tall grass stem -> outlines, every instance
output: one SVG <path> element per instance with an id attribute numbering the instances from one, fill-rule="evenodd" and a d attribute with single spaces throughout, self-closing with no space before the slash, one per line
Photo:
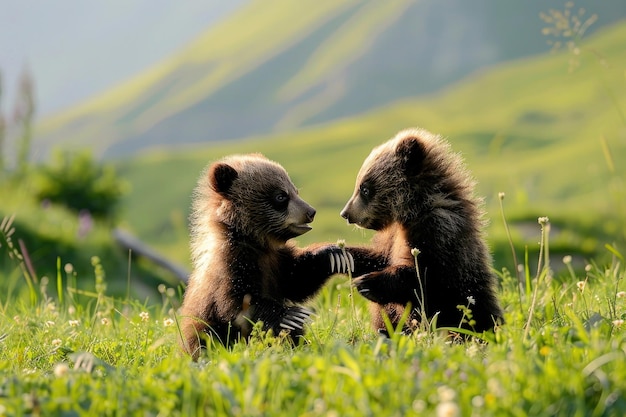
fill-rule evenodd
<path id="1" fill-rule="evenodd" d="M 519 274 L 517 257 L 509 227 L 506 218 L 504 210 L 503 201 L 505 195 L 503 191 L 498 194 L 501 215 L 507 238 L 511 251 L 513 257 L 515 276 L 518 282 L 518 293 L 520 304 L 520 308 L 522 308 L 522 299 L 523 283 Z"/>

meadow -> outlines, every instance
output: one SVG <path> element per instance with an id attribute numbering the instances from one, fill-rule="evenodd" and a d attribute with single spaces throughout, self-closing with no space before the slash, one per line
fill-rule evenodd
<path id="1" fill-rule="evenodd" d="M 503 268 L 499 293 L 506 310 L 506 323 L 492 334 L 482 334 L 463 344 L 452 341 L 446 332 L 425 327 L 411 336 L 393 334 L 391 338 L 379 337 L 369 329 L 367 308 L 362 298 L 352 293 L 348 277 L 335 277 L 311 303 L 317 314 L 306 333 L 306 342 L 294 348 L 279 337 L 257 332 L 248 343 L 238 343 L 231 349 L 213 345 L 196 364 L 179 351 L 177 342 L 181 289 L 159 285 L 160 301 L 148 304 L 131 297 L 108 296 L 106 272 L 98 258 L 92 259 L 94 292 L 75 289 L 76 273 L 68 265 L 54 278 L 30 286 L 29 297 L 3 293 L 0 314 L 0 415 L 15 416 L 145 415 L 162 416 L 190 415 L 301 416 L 406 416 L 413 415 L 464 416 L 518 415 L 617 416 L 626 414 L 626 303 L 624 258 L 614 247 L 606 246 L 613 261 L 605 265 L 589 263 L 580 274 L 573 270 L 569 256 L 561 260 L 566 270 L 554 275 L 549 254 L 550 221 L 542 217 L 536 225 L 542 236 L 539 258 L 524 260 L 518 277 Z M 536 262 L 537 275 L 531 276 L 529 262 Z"/>
<path id="2" fill-rule="evenodd" d="M 260 151 L 284 165 L 306 200 L 319 209 L 313 231 L 299 238 L 299 244 L 344 239 L 350 244 L 368 241 L 371 233 L 350 230 L 337 214 L 351 192 L 358 167 L 371 148 L 403 128 L 417 124 L 448 137 L 454 149 L 461 152 L 478 181 L 478 194 L 484 196 L 490 225 L 487 233 L 500 279 L 499 293 L 507 322 L 492 334 L 480 334 L 464 344 L 452 341 L 447 333 L 426 326 L 411 336 L 378 337 L 370 328 L 366 300 L 352 292 L 349 277 L 337 276 L 309 304 L 317 313 L 307 330 L 306 343 L 292 348 L 280 337 L 260 333 L 230 349 L 214 346 L 195 364 L 178 349 L 178 311 L 185 286 L 112 247 L 109 225 L 96 222 L 90 234 L 82 239 L 77 216 L 59 207 L 42 208 L 31 196 L 32 183 L 0 185 L 0 416 L 148 415 L 343 416 L 504 416 L 626 416 L 626 299 L 624 254 L 626 189 L 624 183 L 624 82 L 626 25 L 605 30 L 581 45 L 579 55 L 570 51 L 512 63 L 478 74 L 436 95 L 407 101 L 360 116 L 280 134 L 215 145 L 210 148 L 155 151 L 117 165 L 131 189 L 124 201 L 121 225 L 183 264 L 188 258 L 186 220 L 193 183 L 206 163 L 229 153 Z"/>

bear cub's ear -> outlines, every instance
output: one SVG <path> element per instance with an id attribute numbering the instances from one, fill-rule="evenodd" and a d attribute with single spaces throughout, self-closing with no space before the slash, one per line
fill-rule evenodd
<path id="1" fill-rule="evenodd" d="M 215 163 L 210 169 L 208 173 L 210 184 L 213 190 L 221 194 L 224 194 L 228 192 L 234 181 L 238 176 L 237 171 L 229 165 L 224 163 Z"/>
<path id="2" fill-rule="evenodd" d="M 402 139 L 398 144 L 396 148 L 396 154 L 400 160 L 401 166 L 405 173 L 410 176 L 416 175 L 421 172 L 423 164 L 426 154 L 426 150 L 423 143 L 419 138 L 413 136 L 409 136 Z"/>

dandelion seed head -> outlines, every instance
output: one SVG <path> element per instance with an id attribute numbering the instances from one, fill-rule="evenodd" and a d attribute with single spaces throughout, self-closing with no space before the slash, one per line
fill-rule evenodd
<path id="1" fill-rule="evenodd" d="M 71 263 L 67 263 L 64 265 L 64 269 L 65 273 L 70 274 L 74 272 L 74 268 L 72 264 Z"/>
<path id="2" fill-rule="evenodd" d="M 588 272 L 590 272 L 592 269 L 592 265 L 588 264 L 585 267 L 585 271 Z"/>
<path id="3" fill-rule="evenodd" d="M 68 374 L 70 370 L 69 366 L 65 363 L 58 363 L 54 368 L 54 373 L 55 377 L 60 378 Z"/>
<path id="4" fill-rule="evenodd" d="M 624 320 L 622 319 L 615 319 L 617 320 L 613 320 L 612 323 L 615 327 L 620 327 L 624 324 Z"/>
<path id="5" fill-rule="evenodd" d="M 159 284 L 157 288 L 159 293 L 164 294 L 165 294 L 167 288 L 166 288 L 165 284 Z"/>
<path id="6" fill-rule="evenodd" d="M 419 249 L 417 248 L 412 248 L 411 251 L 411 255 L 414 257 L 416 257 L 421 253 Z"/>
<path id="7" fill-rule="evenodd" d="M 173 319 L 168 317 L 163 320 L 163 326 L 165 327 L 169 327 L 175 324 Z"/>
<path id="8" fill-rule="evenodd" d="M 474 297 L 470 295 L 471 296 L 467 296 L 467 300 L 469 305 L 475 305 L 476 301 Z"/>
<path id="9" fill-rule="evenodd" d="M 538 218 L 538 223 L 543 226 L 549 224 L 549 218 L 545 216 Z"/>
<path id="10" fill-rule="evenodd" d="M 618 293 L 617 291 L 616 297 L 619 298 L 626 298 L 626 291 L 619 291 Z"/>
<path id="11" fill-rule="evenodd" d="M 578 281 L 576 285 L 579 291 L 582 292 L 584 291 L 586 284 L 586 282 L 584 281 Z"/>
<path id="12" fill-rule="evenodd" d="M 498 198 L 501 200 L 503 200 L 505 196 L 505 193 L 503 192 L 499 192 L 498 194 Z"/>
<path id="13" fill-rule="evenodd" d="M 568 255 L 567 255 L 563 257 L 563 263 L 567 265 L 571 264 L 572 260 L 572 256 Z"/>
<path id="14" fill-rule="evenodd" d="M 109 318 L 105 317 L 104 317 L 102 318 L 101 319 L 101 324 L 105 326 L 109 326 L 111 324 L 111 320 Z"/>

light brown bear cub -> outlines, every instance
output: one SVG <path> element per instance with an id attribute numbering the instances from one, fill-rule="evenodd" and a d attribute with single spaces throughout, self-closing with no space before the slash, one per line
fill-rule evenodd
<path id="1" fill-rule="evenodd" d="M 316 211 L 302 199 L 287 173 L 280 165 L 259 154 L 229 156 L 210 165 L 201 176 L 194 194 L 191 221 L 191 245 L 193 268 L 182 306 L 182 347 L 194 358 L 198 357 L 207 335 L 226 345 L 240 338 L 249 336 L 253 322 L 262 321 L 264 330 L 272 330 L 276 335 L 286 329 L 293 339 L 303 335 L 303 325 L 311 312 L 296 304 L 306 300 L 316 293 L 333 273 L 346 272 L 348 263 L 337 245 L 318 245 L 300 248 L 286 241 L 309 231 Z M 330 258 L 341 260 L 331 264 Z"/>
<path id="2" fill-rule="evenodd" d="M 464 327 L 480 332 L 493 328 L 501 319 L 503 313 L 496 297 L 497 279 L 492 269 L 492 262 L 483 235 L 483 212 L 480 201 L 474 197 L 474 183 L 460 158 L 441 137 L 420 128 L 400 131 L 394 138 L 374 149 L 364 162 L 358 174 L 354 193 L 340 214 L 349 222 L 364 228 L 376 230 L 373 247 L 369 252 L 369 265 L 363 262 L 365 248 L 348 248 L 355 260 L 354 283 L 361 294 L 371 301 L 372 320 L 374 328 L 381 332 L 387 333 L 380 311 L 385 310 L 395 328 L 404 312 L 405 306 L 410 302 L 413 308 L 404 331 L 410 331 L 421 318 L 419 313 L 422 302 L 429 321 L 436 315 L 437 326 Z M 474 323 L 462 323 L 463 313 L 458 309 L 458 305 L 468 306 L 472 311 Z M 414 257 L 411 252 L 414 247 L 419 250 L 418 260 L 421 289 L 417 276 Z"/>

